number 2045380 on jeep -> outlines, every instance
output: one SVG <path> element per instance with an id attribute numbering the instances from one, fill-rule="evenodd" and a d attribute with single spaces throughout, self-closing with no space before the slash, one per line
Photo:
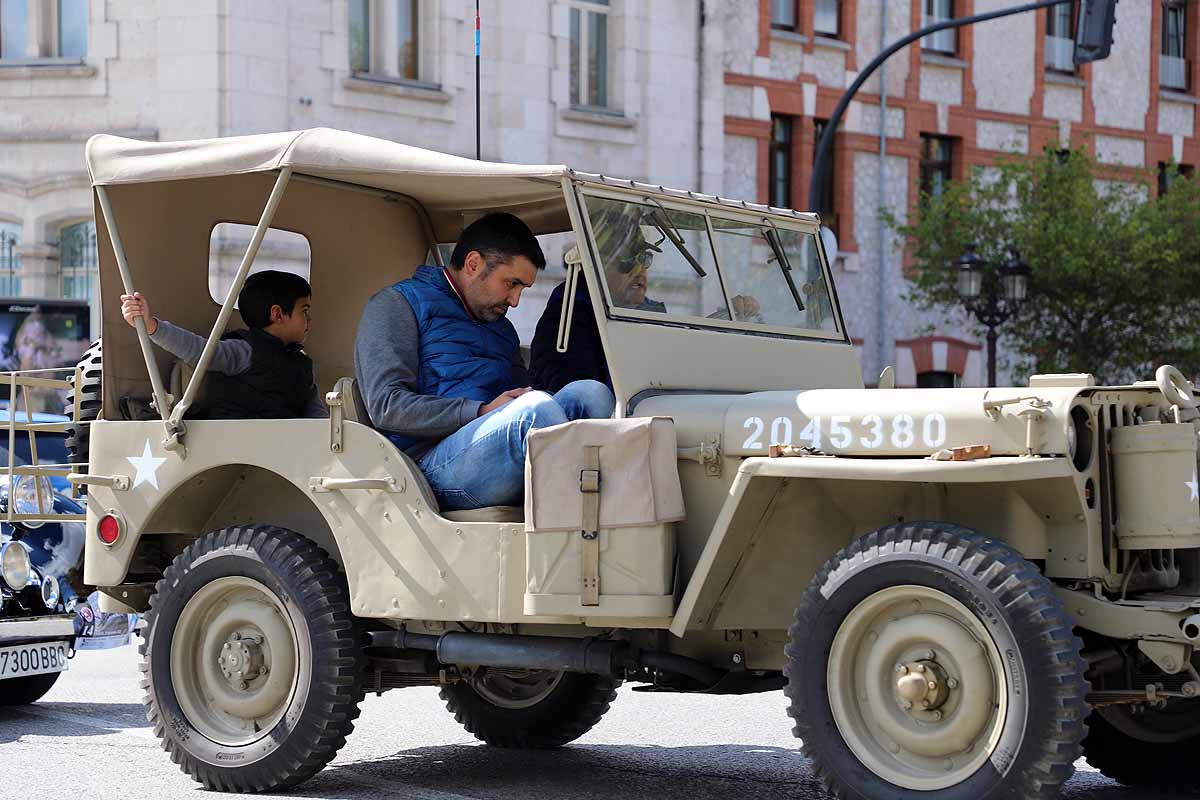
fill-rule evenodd
<path id="1" fill-rule="evenodd" d="M 498 747 L 558 747 L 601 720 L 622 680 L 664 691 L 729 694 L 784 690 L 794 731 L 820 780 L 842 798 L 1052 798 L 1082 752 L 1097 768 L 1132 786 L 1200 780 L 1200 678 L 1192 660 L 1200 629 L 1200 503 L 1197 491 L 1197 408 L 1192 386 L 1172 367 L 1131 386 L 1099 386 L 1087 375 L 1035 376 L 1027 387 L 972 389 L 866 389 L 840 311 L 815 216 L 547 166 L 491 165 L 327 129 L 202 142 L 158 144 L 95 136 L 86 149 L 98 209 L 104 360 L 83 390 L 101 398 L 88 424 L 88 510 L 85 580 L 105 591 L 108 606 L 147 612 L 144 652 L 148 712 L 163 745 L 186 771 L 208 787 L 249 792 L 294 784 L 321 769 L 344 743 L 365 692 L 436 684 L 451 711 L 475 736 Z M 594 314 L 618 403 L 614 419 L 581 421 L 530 435 L 524 507 L 443 512 L 413 462 L 370 424 L 353 379 L 354 334 L 362 305 L 488 210 L 515 211 L 538 233 L 572 235 L 558 347 L 569 354 L 572 314 Z M 176 364 L 118 317 L 117 294 L 143 290 L 165 318 L 218 340 L 237 313 L 232 304 L 270 228 L 302 234 L 311 250 L 311 281 L 322 308 L 319 333 L 309 344 L 331 412 L 329 420 L 190 420 L 187 412 L 202 396 L 205 368 Z M 252 229 L 224 300 L 211 300 L 205 254 L 214 226 L 231 221 Z M 627 303 L 613 276 L 619 244 L 638 236 L 658 249 L 641 304 Z M 590 309 L 571 300 L 581 279 L 592 297 Z"/>

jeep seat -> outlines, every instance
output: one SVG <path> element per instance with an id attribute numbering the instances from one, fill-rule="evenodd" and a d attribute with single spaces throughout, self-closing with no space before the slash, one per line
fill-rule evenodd
<path id="1" fill-rule="evenodd" d="M 446 519 L 462 522 L 524 522 L 524 511 L 523 507 L 507 506 L 494 506 L 456 511 L 441 511 L 429 483 L 415 462 L 405 453 L 397 448 L 398 453 L 411 470 L 422 497 L 429 506 Z M 344 400 L 343 413 L 346 420 L 373 427 L 355 379 L 350 377 L 342 377 L 335 383 L 334 392 L 340 394 Z"/>

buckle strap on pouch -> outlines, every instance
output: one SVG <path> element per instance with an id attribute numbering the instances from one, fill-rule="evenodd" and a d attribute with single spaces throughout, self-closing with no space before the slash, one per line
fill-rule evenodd
<path id="1" fill-rule="evenodd" d="M 580 491 L 582 495 L 582 518 L 580 563 L 581 567 L 581 606 L 599 606 L 599 511 L 601 478 L 600 469 L 599 446 L 589 445 L 584 447 L 584 468 L 580 473 Z"/>

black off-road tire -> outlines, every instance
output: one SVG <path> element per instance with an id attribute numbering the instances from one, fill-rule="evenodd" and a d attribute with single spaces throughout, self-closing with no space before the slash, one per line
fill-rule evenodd
<path id="1" fill-rule="evenodd" d="M 66 447 L 71 463 L 80 463 L 79 472 L 86 473 L 90 454 L 89 441 L 90 425 L 86 424 L 99 418 L 102 402 L 102 342 L 98 338 L 85 352 L 78 364 L 82 379 L 80 385 L 76 387 L 74 373 L 68 378 L 72 386 L 68 392 L 64 414 L 69 417 L 72 424 L 67 428 Z M 78 393 L 80 407 L 78 419 L 75 418 L 75 398 Z M 80 486 L 80 492 L 84 493 L 86 487 Z"/>
<path id="2" fill-rule="evenodd" d="M 18 678 L 12 678 L 0 681 L 0 707 L 28 705 L 38 701 L 51 689 L 58 679 L 61 673 L 57 672 L 34 675 Z"/>
<path id="3" fill-rule="evenodd" d="M 602 676 L 564 672 L 560 681 L 548 695 L 534 705 L 523 708 L 507 708 L 496 705 L 481 695 L 467 682 L 448 685 L 440 689 L 440 696 L 457 721 L 479 740 L 496 747 L 520 749 L 556 748 L 575 740 L 590 730 L 610 708 L 620 681 Z"/>
<path id="4" fill-rule="evenodd" d="M 1175 741 L 1163 740 L 1153 741 L 1154 736 L 1142 738 L 1121 730 L 1097 710 L 1088 719 L 1088 734 L 1083 743 L 1084 756 L 1089 764 L 1106 776 L 1126 786 L 1193 793 L 1200 789 L 1200 762 L 1196 759 L 1200 749 L 1200 735 L 1192 735 Z M 1191 706 L 1193 720 L 1200 716 L 1200 700 L 1185 701 Z M 1157 713 L 1151 710 L 1143 713 Z"/>
<path id="5" fill-rule="evenodd" d="M 232 792 L 261 792 L 296 785 L 320 771 L 343 746 L 360 711 L 364 659 L 350 605 L 345 577 L 331 558 L 312 541 L 284 528 L 259 524 L 225 528 L 201 536 L 176 557 L 159 582 L 151 599 L 140 651 L 147 716 L 164 749 L 181 769 L 208 789 Z M 198 730 L 184 711 L 171 676 L 172 637 L 189 600 L 214 581 L 227 577 L 247 578 L 267 588 L 279 600 L 294 631 L 298 651 L 295 688 L 281 719 L 261 737 L 246 745 L 221 745 Z"/>
<path id="6" fill-rule="evenodd" d="M 855 541 L 828 561 L 811 581 L 800 602 L 786 647 L 789 709 L 804 754 L 812 760 L 813 771 L 828 792 L 841 800 L 962 800 L 1051 800 L 1074 771 L 1087 718 L 1085 667 L 1072 621 L 1048 580 L 1028 561 L 1005 545 L 970 529 L 941 522 L 914 522 L 888 526 Z M 868 767 L 848 745 L 834 717 L 828 671 L 832 648 L 846 618 L 864 601 L 884 591 L 914 591 L 933 592 L 956 601 L 992 639 L 1002 664 L 1008 711 L 999 724 L 997 745 L 977 769 L 964 757 L 962 781 L 926 791 L 895 785 Z M 869 627 L 863 642 L 882 642 L 888 632 Z"/>

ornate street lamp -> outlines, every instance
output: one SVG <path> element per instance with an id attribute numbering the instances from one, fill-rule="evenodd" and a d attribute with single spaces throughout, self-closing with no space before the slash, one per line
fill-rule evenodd
<path id="1" fill-rule="evenodd" d="M 1013 316 L 1026 298 L 1031 267 L 1021 259 L 1017 250 L 1010 250 L 1009 257 L 1004 263 L 995 267 L 999 280 L 985 281 L 985 271 L 993 266 L 983 260 L 975 251 L 975 245 L 971 243 L 960 257 L 955 260 L 957 292 L 967 311 L 975 316 L 978 321 L 987 328 L 987 386 L 996 385 L 996 356 L 997 328 Z"/>

